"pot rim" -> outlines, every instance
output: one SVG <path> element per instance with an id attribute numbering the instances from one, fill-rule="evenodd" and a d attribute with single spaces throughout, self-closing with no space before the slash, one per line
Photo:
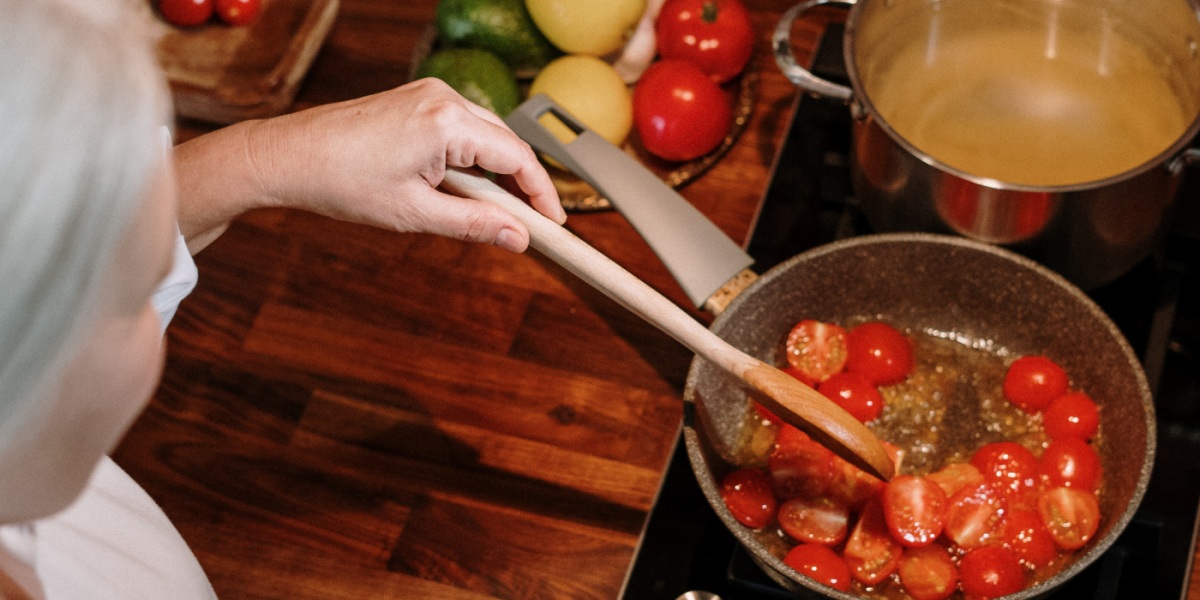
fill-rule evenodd
<path id="1" fill-rule="evenodd" d="M 1200 109 L 1193 117 L 1191 124 L 1171 146 L 1140 165 L 1120 173 L 1101 179 L 1073 184 L 1045 186 L 1010 183 L 992 178 L 975 175 L 946 164 L 919 149 L 894 130 L 878 111 L 865 92 L 855 58 L 858 20 L 865 7 L 871 0 L 847 0 L 853 3 L 846 22 L 843 38 L 843 57 L 853 93 L 849 101 L 856 116 L 856 124 L 863 119 L 864 113 L 895 142 L 920 161 L 940 171 L 985 187 L 999 190 L 1058 194 L 1098 189 L 1137 177 L 1157 167 L 1170 168 L 1170 162 L 1183 153 L 1200 131 Z M 1186 2 L 1193 16 L 1200 22 L 1200 9 L 1191 2 Z"/>
<path id="2" fill-rule="evenodd" d="M 1157 434 L 1155 411 L 1151 391 L 1140 362 L 1125 337 L 1104 311 L 1080 289 L 1055 272 L 1034 261 L 1002 248 L 956 236 L 922 233 L 893 233 L 864 235 L 826 244 L 801 253 L 774 267 L 741 292 L 714 321 L 711 328 L 716 329 L 725 322 L 734 319 L 740 305 L 755 292 L 775 279 L 786 275 L 794 264 L 854 247 L 903 242 L 917 242 L 937 244 L 994 254 L 1035 272 L 1065 291 L 1100 322 L 1115 341 L 1134 371 L 1145 415 L 1146 437 L 1145 456 L 1136 486 L 1128 504 L 1104 537 L 1060 572 L 1015 594 L 1003 597 L 1009 600 L 1031 600 L 1050 591 L 1078 574 L 1103 554 L 1116 540 L 1132 520 L 1145 495 L 1155 458 Z M 696 415 L 695 398 L 696 381 L 703 359 L 696 357 L 691 364 L 685 385 L 683 430 L 689 458 L 703 492 L 710 504 L 727 528 L 754 557 L 794 583 L 838 600 L 862 600 L 861 596 L 837 590 L 805 576 L 768 551 L 750 535 L 749 530 L 732 516 L 721 498 L 715 477 L 708 467 L 695 424 Z"/>

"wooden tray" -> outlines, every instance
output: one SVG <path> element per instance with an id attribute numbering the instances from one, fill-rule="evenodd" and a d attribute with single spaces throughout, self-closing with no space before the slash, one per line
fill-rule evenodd
<path id="1" fill-rule="evenodd" d="M 158 55 L 171 87 L 177 115 L 221 124 L 279 115 L 290 106 L 301 81 L 326 37 L 337 14 L 340 0 L 263 0 L 259 14 L 251 25 L 240 27 L 227 26 L 215 18 L 206 24 L 190 28 L 169 27 L 159 44 Z"/>

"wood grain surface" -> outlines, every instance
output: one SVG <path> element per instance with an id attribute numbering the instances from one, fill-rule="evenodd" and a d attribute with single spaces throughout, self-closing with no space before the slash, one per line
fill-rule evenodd
<path id="1" fill-rule="evenodd" d="M 618 594 L 680 422 L 682 387 L 691 356 L 687 350 L 543 257 L 425 235 L 396 235 L 291 210 L 248 213 L 196 258 L 201 281 L 168 330 L 168 359 L 161 388 L 113 456 L 158 501 L 196 553 L 220 597 L 227 600 L 268 598 L 613 599 Z M 434 14 L 436 0 L 341 0 L 338 18 L 296 96 L 292 111 L 378 92 L 406 83 L 413 48 Z M 746 237 L 797 91 L 780 73 L 769 56 L 769 37 L 788 0 L 747 0 L 758 36 L 755 64 L 760 73 L 757 104 L 746 132 L 723 160 L 681 193 L 738 242 Z M 647 246 L 617 213 L 573 214 L 567 227 L 683 307 L 688 300 Z M 795 35 L 802 62 L 820 34 L 822 20 L 840 15 L 835 9 L 799 23 Z M 178 142 L 214 128 L 211 124 L 180 120 Z"/>

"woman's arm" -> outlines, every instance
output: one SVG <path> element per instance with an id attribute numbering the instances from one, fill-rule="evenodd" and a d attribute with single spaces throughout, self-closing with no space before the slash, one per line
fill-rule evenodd
<path id="1" fill-rule="evenodd" d="M 176 146 L 173 159 L 179 186 L 179 226 L 193 255 L 222 234 L 232 220 L 249 209 L 274 206 L 304 209 L 344 221 L 368 224 L 396 231 L 428 232 L 470 241 L 490 243 L 518 252 L 527 248 L 528 234 L 523 225 L 498 207 L 438 191 L 446 166 L 477 167 L 512 176 L 538 210 L 560 223 L 566 218 L 549 177 L 528 145 L 515 136 L 497 116 L 465 100 L 439 80 L 425 79 L 384 93 L 265 120 L 239 123 Z"/>

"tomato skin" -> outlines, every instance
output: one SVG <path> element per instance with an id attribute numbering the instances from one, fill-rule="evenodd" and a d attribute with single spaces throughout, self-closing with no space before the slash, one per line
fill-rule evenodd
<path id="1" fill-rule="evenodd" d="M 781 526 L 788 535 L 800 542 L 833 546 L 845 540 L 849 518 L 849 509 L 842 503 L 829 497 L 813 497 L 811 498 L 794 498 L 786 501 L 779 506 L 777 517 Z"/>
<path id="2" fill-rule="evenodd" d="M 844 409 L 861 422 L 865 423 L 875 420 L 881 414 L 884 402 L 877 388 L 859 373 L 851 372 L 841 372 L 833 375 L 820 384 L 817 389 L 823 395 Z"/>
<path id="3" fill-rule="evenodd" d="M 751 56 L 755 36 L 748 12 L 739 0 L 667 0 L 663 5 L 655 24 L 657 47 L 662 58 L 686 60 L 697 65 L 717 83 L 728 81 L 742 71 Z"/>
<path id="4" fill-rule="evenodd" d="M 1055 544 L 1059 547 L 1070 550 L 1080 548 L 1088 542 L 1098 529 L 1100 514 L 1098 503 L 1093 493 L 1073 488 L 1053 487 L 1045 490 L 1037 497 L 1037 511 Z"/>
<path id="5" fill-rule="evenodd" d="M 853 578 L 867 585 L 876 585 L 897 570 L 903 551 L 903 546 L 893 538 L 889 531 L 884 515 L 884 509 L 879 499 L 873 499 L 866 504 L 845 546 L 844 557 Z"/>
<path id="6" fill-rule="evenodd" d="M 885 487 L 886 483 L 870 475 L 841 458 L 835 455 L 833 459 L 835 475 L 826 490 L 829 495 L 852 509 L 858 509 L 868 500 L 879 495 Z"/>
<path id="7" fill-rule="evenodd" d="M 1039 516 L 1035 512 L 1026 510 L 1013 510 L 1005 521 L 1003 535 L 1004 543 L 1014 554 L 1018 559 L 1036 567 L 1047 566 L 1055 557 L 1057 552 L 1054 542 Z"/>
<path id="8" fill-rule="evenodd" d="M 164 18 L 173 25 L 188 27 L 202 24 L 210 18 L 214 9 L 212 0 L 160 0 L 159 8 Z"/>
<path id="9" fill-rule="evenodd" d="M 926 478 L 939 485 L 947 497 L 950 498 L 961 489 L 968 486 L 972 487 L 984 482 L 984 478 L 981 472 L 975 466 L 968 463 L 955 463 L 946 466 L 934 473 L 927 475 Z"/>
<path id="10" fill-rule="evenodd" d="M 669 161 L 686 161 L 702 156 L 718 146 L 730 128 L 732 113 L 724 92 L 695 65 L 686 61 L 663 59 L 652 64 L 643 74 L 633 90 L 634 123 L 643 146 L 654 155 Z"/>
<path id="11" fill-rule="evenodd" d="M 944 600 L 957 591 L 958 571 L 946 550 L 937 544 L 928 546 L 905 549 L 899 566 L 900 581 L 910 596 L 916 600 Z"/>
<path id="12" fill-rule="evenodd" d="M 811 385 L 820 384 L 843 370 L 847 359 L 847 336 L 845 330 L 837 325 L 809 319 L 797 323 L 789 333 L 785 347 L 786 359 L 791 366 L 802 373 L 809 381 Z"/>
<path id="13" fill-rule="evenodd" d="M 1078 392 L 1071 392 L 1055 398 L 1046 409 L 1043 416 L 1043 422 L 1046 434 L 1053 439 L 1059 439 L 1071 437 L 1089 441 L 1097 432 L 1099 424 L 1098 410 L 1093 400 L 1085 394 Z"/>
<path id="14" fill-rule="evenodd" d="M 1031 503 L 1038 488 L 1040 464 L 1037 458 L 1026 448 L 1014 442 L 999 442 L 986 445 L 975 453 L 970 462 L 983 474 L 985 481 L 1001 486 L 1009 495 L 1010 504 L 1014 504 L 1016 509 Z"/>
<path id="15" fill-rule="evenodd" d="M 1007 371 L 1003 385 L 1003 393 L 1008 400 L 1028 413 L 1033 414 L 1043 410 L 1055 399 L 1068 391 L 1068 378 L 1064 370 L 1051 360 L 1043 356 L 1023 356 L 1012 363 Z"/>
<path id="16" fill-rule="evenodd" d="M 912 371 L 914 366 L 912 344 L 905 335 L 889 325 L 881 322 L 868 322 L 852 329 L 847 336 L 847 356 L 846 367 L 848 371 L 861 373 L 874 385 L 887 385 L 903 381 Z"/>
<path id="17" fill-rule="evenodd" d="M 946 497 L 938 485 L 921 477 L 901 475 L 893 478 L 885 489 L 882 498 L 886 522 L 890 533 L 905 547 L 919 547 L 931 544 L 943 530 L 946 514 Z"/>
<path id="18" fill-rule="evenodd" d="M 1008 500 L 1004 491 L 989 483 L 981 483 L 974 486 L 963 487 L 949 499 L 946 517 L 945 533 L 948 538 L 960 547 L 968 550 L 993 544 L 1000 540 L 1008 508 Z"/>
<path id="19" fill-rule="evenodd" d="M 1100 486 L 1101 468 L 1099 457 L 1088 443 L 1076 438 L 1063 438 L 1051 442 L 1040 459 L 1040 471 L 1048 487 L 1062 486 L 1093 492 Z"/>
<path id="20" fill-rule="evenodd" d="M 784 563 L 805 575 L 819 582 L 847 593 L 850 589 L 850 574 L 846 562 L 833 551 L 824 546 L 813 544 L 800 544 L 792 549 L 784 558 Z"/>
<path id="21" fill-rule="evenodd" d="M 959 567 L 963 591 L 968 595 L 991 599 L 1018 592 L 1025 587 L 1025 576 L 1017 558 L 1008 550 L 1000 546 L 988 546 L 973 550 L 964 556 L 960 562 Z"/>
<path id="22" fill-rule="evenodd" d="M 810 497 L 823 494 L 835 477 L 833 459 L 835 455 L 815 441 L 797 439 L 784 444 L 779 442 L 785 428 L 781 428 L 775 447 L 768 458 L 768 467 L 774 482 L 776 495 L 783 500 L 795 497 Z"/>
<path id="23" fill-rule="evenodd" d="M 764 421 L 769 422 L 778 426 L 784 424 L 782 420 L 760 404 L 755 401 L 754 406 L 755 410 L 760 419 Z"/>
<path id="24" fill-rule="evenodd" d="M 776 510 L 776 502 L 773 492 L 770 478 L 760 470 L 751 468 L 743 468 L 726 475 L 720 483 L 720 494 L 727 507 L 737 520 L 747 526 L 756 529 L 763 527 L 774 519 Z"/>
<path id="25" fill-rule="evenodd" d="M 215 11 L 222 20 L 231 25 L 238 26 L 243 26 L 253 22 L 258 13 L 260 6 L 260 0 L 215 0 Z"/>

